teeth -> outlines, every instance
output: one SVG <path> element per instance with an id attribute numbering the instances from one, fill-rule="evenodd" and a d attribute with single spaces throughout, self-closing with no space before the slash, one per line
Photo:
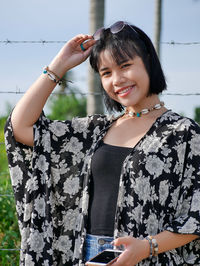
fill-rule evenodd
<path id="1" fill-rule="evenodd" d="M 119 92 L 117 93 L 121 94 L 125 93 L 130 90 L 130 87 L 126 89 Z"/>

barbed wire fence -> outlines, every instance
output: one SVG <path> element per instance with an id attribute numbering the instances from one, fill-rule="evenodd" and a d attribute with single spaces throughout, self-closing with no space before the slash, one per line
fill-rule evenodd
<path id="1" fill-rule="evenodd" d="M 38 40 L 11 40 L 8 39 L 4 40 L 0 40 L 0 44 L 32 44 L 60 44 L 65 43 L 68 41 L 66 40 L 42 40 L 44 39 Z M 199 41 L 189 42 L 178 42 L 171 40 L 173 41 L 161 42 L 161 44 L 174 45 L 200 45 L 200 43 Z"/>
<path id="2" fill-rule="evenodd" d="M 0 44 L 10 45 L 19 44 L 39 44 L 43 45 L 50 44 L 60 44 L 68 42 L 64 40 L 42 40 L 44 39 L 38 40 L 11 40 L 7 39 L 5 40 L 0 40 Z M 194 42 L 182 42 L 170 41 L 168 42 L 161 42 L 161 44 L 166 45 L 173 45 L 171 46 L 180 45 L 186 46 L 195 45 L 200 45 L 200 41 Z M 26 90 L 21 89 L 17 85 L 15 90 L 0 90 L 0 94 L 24 94 Z M 200 96 L 200 93 L 194 92 L 196 93 L 163 93 L 163 96 L 167 95 L 172 96 L 187 96 L 185 97 L 192 96 Z M 0 251 L 20 251 L 20 248 L 13 247 L 8 249 L 4 248 L 0 248 Z M 4 191 L 4 193 L 0 195 L 0 197 L 13 197 L 15 196 L 8 191 Z M 57 95 L 61 94 L 68 95 L 72 94 L 72 92 L 55 92 L 51 94 L 53 95 Z M 87 92 L 73 92 L 73 94 L 78 94 L 84 96 L 91 94 Z M 3 176 L 9 175 L 9 174 L 8 170 L 7 172 L 1 172 L 0 174 L 0 178 Z M 101 93 L 90 93 L 93 95 L 101 95 Z M 6 143 L 2 141 L 0 143 L 0 147 Z"/>

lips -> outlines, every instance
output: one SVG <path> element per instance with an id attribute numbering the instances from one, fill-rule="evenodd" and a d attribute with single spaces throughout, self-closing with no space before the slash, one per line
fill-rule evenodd
<path id="1" fill-rule="evenodd" d="M 130 86 L 129 86 L 121 88 L 114 92 L 117 94 L 121 97 L 123 97 L 127 95 L 131 92 L 134 87 L 134 85 Z"/>

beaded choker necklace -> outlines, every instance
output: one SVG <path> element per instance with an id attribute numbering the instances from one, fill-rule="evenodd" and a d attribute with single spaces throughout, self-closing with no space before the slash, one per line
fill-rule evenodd
<path id="1" fill-rule="evenodd" d="M 152 107 L 148 109 L 146 108 L 147 109 L 143 109 L 139 112 L 136 112 L 136 113 L 132 111 L 128 111 L 126 108 L 124 115 L 128 115 L 130 117 L 141 117 L 141 115 L 147 114 L 152 111 L 154 110 L 158 110 L 162 107 L 164 106 L 164 102 L 161 102 Z"/>

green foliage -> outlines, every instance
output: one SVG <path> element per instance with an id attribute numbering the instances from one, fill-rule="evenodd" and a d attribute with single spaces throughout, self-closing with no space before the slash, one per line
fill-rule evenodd
<path id="1" fill-rule="evenodd" d="M 72 85 L 73 88 L 70 87 L 69 80 L 73 80 L 73 71 L 70 71 L 65 74 L 62 84 L 59 89 L 60 89 L 59 94 L 57 95 L 52 95 L 49 99 L 48 105 L 50 110 L 48 117 L 53 120 L 71 120 L 72 118 L 77 116 L 82 117 L 86 116 L 86 97 L 82 95 L 82 97 L 79 90 L 79 89 L 73 87 Z"/>
<path id="2" fill-rule="evenodd" d="M 19 232 L 17 219 L 16 214 L 15 202 L 10 182 L 10 179 L 9 174 L 3 174 L 5 175 L 1 175 L 0 182 L 0 194 L 3 196 L 0 196 L 0 249 L 19 249 L 20 247 L 20 236 Z M 1 250 L 0 253 L 0 265 L 18 265 L 19 263 L 19 251 L 7 250 Z"/>
<path id="3" fill-rule="evenodd" d="M 71 119 L 76 116 L 82 117 L 86 116 L 86 97 L 78 97 L 76 93 L 71 93 L 67 95 L 64 94 L 51 96 L 49 104 L 50 109 L 50 113 L 48 116 L 49 118 L 54 120 L 55 119 L 64 120 Z"/>
<path id="4" fill-rule="evenodd" d="M 3 145 L 4 141 L 4 126 L 6 121 L 6 117 L 1 117 L 0 120 L 0 144 L 1 142 L 0 147 L 0 173 L 6 171 L 7 171 L 8 167 L 7 157 L 5 149 L 5 145 Z"/>
<path id="5" fill-rule="evenodd" d="M 198 123 L 200 124 L 200 107 L 196 107 L 195 110 L 195 115 L 194 120 Z"/>
<path id="6" fill-rule="evenodd" d="M 0 179 L 0 249 L 15 249 L 19 248 L 20 244 L 20 236 L 19 232 L 17 219 L 16 214 L 15 202 L 12 189 L 11 182 L 8 171 L 8 165 L 5 147 L 4 143 L 4 127 L 7 117 L 1 117 L 0 120 Z M 19 265 L 19 251 L 0 250 L 0 265 Z"/>

